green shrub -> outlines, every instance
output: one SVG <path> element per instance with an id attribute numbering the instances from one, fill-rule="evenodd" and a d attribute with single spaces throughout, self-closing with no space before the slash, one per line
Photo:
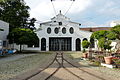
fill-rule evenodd
<path id="1" fill-rule="evenodd" d="M 95 61 L 94 60 L 93 65 L 98 66 L 100 66 L 100 62 L 99 61 Z"/>

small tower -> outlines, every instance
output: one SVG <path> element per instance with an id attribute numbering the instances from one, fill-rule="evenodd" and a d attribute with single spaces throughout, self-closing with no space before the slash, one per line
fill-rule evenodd
<path id="1" fill-rule="evenodd" d="M 60 13 L 61 15 L 61 11 L 60 9 Z"/>

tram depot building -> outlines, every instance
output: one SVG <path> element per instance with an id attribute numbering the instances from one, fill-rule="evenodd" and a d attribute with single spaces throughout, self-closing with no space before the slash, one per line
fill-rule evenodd
<path id="1" fill-rule="evenodd" d="M 39 42 L 39 48 L 37 48 L 41 51 L 80 51 L 84 48 L 82 48 L 82 44 L 81 44 L 83 40 L 87 40 L 90 41 L 90 37 L 92 33 L 92 32 L 80 30 L 80 28 L 81 24 L 76 22 L 72 22 L 70 19 L 65 16 L 60 12 L 59 14 L 52 18 L 51 17 L 51 21 L 41 23 L 40 25 L 41 29 L 37 30 L 37 36 L 38 36 L 40 41 Z"/>

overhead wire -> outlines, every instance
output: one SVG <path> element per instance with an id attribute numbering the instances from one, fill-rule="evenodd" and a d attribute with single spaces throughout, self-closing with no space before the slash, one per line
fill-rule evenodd
<path id="1" fill-rule="evenodd" d="M 55 7 L 53 3 L 54 0 L 51 0 L 51 3 L 55 14 L 56 16 L 56 11 Z"/>
<path id="2" fill-rule="evenodd" d="M 70 6 L 67 11 L 66 11 L 64 15 L 66 15 L 68 13 L 72 6 L 75 0 L 71 0 L 72 2 Z"/>

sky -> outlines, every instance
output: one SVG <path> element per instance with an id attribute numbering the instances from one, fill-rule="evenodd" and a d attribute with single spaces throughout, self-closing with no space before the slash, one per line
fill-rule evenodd
<path id="1" fill-rule="evenodd" d="M 72 21 L 76 22 L 81 23 L 82 26 L 80 27 L 108 27 L 110 26 L 110 22 L 113 21 L 120 20 L 120 0 L 75 0 L 74 2 L 70 0 L 55 0 L 51 2 L 51 0 L 25 0 L 26 4 L 27 5 L 31 8 L 30 11 L 30 15 L 31 19 L 32 17 L 36 18 L 39 22 L 44 22 L 48 21 L 52 18 L 57 14 L 58 14 L 60 10 L 61 10 L 64 15 L 71 19 L 71 21 Z M 54 4 L 54 9 L 53 7 Z M 70 5 L 72 4 L 72 6 Z M 69 12 L 68 10 L 69 8 Z M 70 7 L 71 6 L 71 9 Z"/>

